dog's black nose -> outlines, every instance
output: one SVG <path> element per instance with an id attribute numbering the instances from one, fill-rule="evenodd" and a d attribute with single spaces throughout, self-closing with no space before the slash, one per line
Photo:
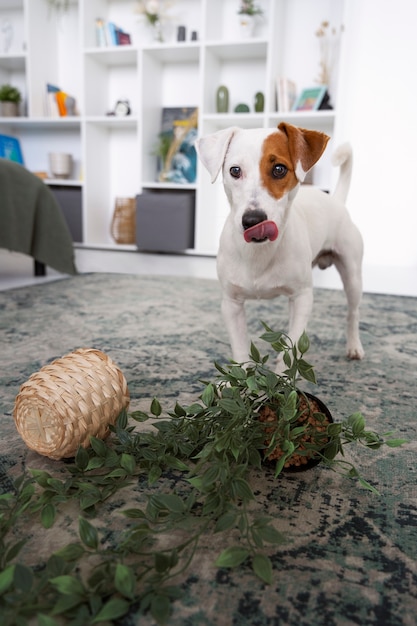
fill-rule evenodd
<path id="1" fill-rule="evenodd" d="M 258 209 L 254 209 L 245 212 L 242 217 L 242 223 L 244 230 L 246 230 L 256 225 L 257 224 L 267 220 L 267 216 L 263 210 Z"/>

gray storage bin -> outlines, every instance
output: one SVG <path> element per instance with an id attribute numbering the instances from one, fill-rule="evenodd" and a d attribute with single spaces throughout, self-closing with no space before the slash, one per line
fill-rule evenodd
<path id="1" fill-rule="evenodd" d="M 194 247 L 195 203 L 195 190 L 149 190 L 137 196 L 136 217 L 136 242 L 139 250 L 146 251 L 171 252 L 178 252 Z"/>

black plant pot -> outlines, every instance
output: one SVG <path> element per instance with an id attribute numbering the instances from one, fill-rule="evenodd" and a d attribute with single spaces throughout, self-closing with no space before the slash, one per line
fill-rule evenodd
<path id="1" fill-rule="evenodd" d="M 286 466 L 281 470 L 286 473 L 296 473 L 306 471 L 315 467 L 322 461 L 321 457 L 309 458 L 305 463 L 297 465 L 295 463 Z M 300 395 L 305 397 L 316 404 L 318 408 L 318 412 L 322 413 L 327 419 L 329 423 L 333 423 L 334 421 L 332 416 L 327 406 L 318 398 L 312 394 L 305 392 L 300 392 Z M 265 462 L 267 465 L 275 467 L 277 460 L 266 459 Z"/>

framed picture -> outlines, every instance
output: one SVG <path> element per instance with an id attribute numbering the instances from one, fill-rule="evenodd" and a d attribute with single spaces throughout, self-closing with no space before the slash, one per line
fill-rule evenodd
<path id="1" fill-rule="evenodd" d="M 162 108 L 162 122 L 157 151 L 158 159 L 158 178 L 160 182 L 170 182 L 182 184 L 192 183 L 196 181 L 197 156 L 194 144 L 197 137 L 197 129 L 198 109 L 194 107 L 177 107 L 173 108 Z"/>
<path id="2" fill-rule="evenodd" d="M 311 111 L 318 110 L 323 100 L 327 90 L 327 86 L 322 85 L 320 86 L 303 89 L 297 98 L 293 106 L 292 111 Z"/>

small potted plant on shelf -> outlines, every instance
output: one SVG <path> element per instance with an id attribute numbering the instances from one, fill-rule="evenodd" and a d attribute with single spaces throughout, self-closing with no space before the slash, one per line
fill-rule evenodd
<path id="1" fill-rule="evenodd" d="M 21 101 L 21 94 L 19 90 L 15 87 L 9 84 L 5 84 L 0 87 L 0 112 L 1 116 L 6 117 L 15 117 L 19 115 L 19 104 Z"/>
<path id="2" fill-rule="evenodd" d="M 241 0 L 240 7 L 238 12 L 239 18 L 239 23 L 240 33 L 243 38 L 247 38 L 253 36 L 255 26 L 257 17 L 263 14 L 262 8 L 257 5 L 254 0 Z"/>

